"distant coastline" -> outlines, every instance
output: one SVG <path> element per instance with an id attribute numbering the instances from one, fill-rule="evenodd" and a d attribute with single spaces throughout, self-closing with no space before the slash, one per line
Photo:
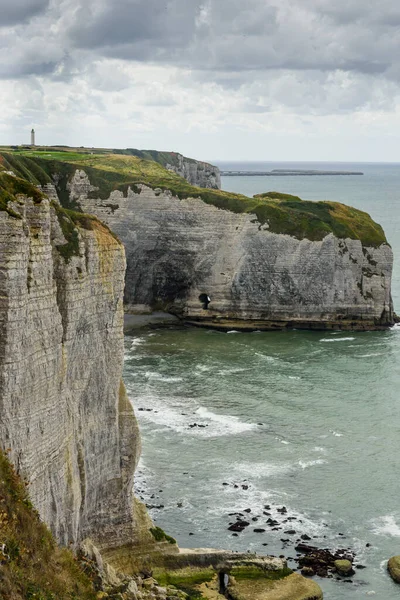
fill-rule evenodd
<path id="1" fill-rule="evenodd" d="M 271 171 L 253 171 L 231 170 L 221 171 L 221 176 L 278 176 L 282 177 L 295 176 L 343 176 L 347 175 L 354 176 L 361 176 L 365 174 L 363 172 L 349 171 L 336 171 L 314 170 L 276 169 L 275 169 Z"/>

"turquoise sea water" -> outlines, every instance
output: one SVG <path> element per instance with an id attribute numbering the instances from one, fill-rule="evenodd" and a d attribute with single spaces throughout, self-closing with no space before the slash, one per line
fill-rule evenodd
<path id="1" fill-rule="evenodd" d="M 143 455 L 136 481 L 136 489 L 149 505 L 164 507 L 151 509 L 154 519 L 184 547 L 222 547 L 295 557 L 294 544 L 300 535 L 306 533 L 318 547 L 350 548 L 357 553 L 357 562 L 368 568 L 357 571 L 352 583 L 316 578 L 328 600 L 357 599 L 369 595 L 386 600 L 398 598 L 399 590 L 386 574 L 386 559 L 400 552 L 400 492 L 398 458 L 400 454 L 400 329 L 368 333 L 281 332 L 277 333 L 224 333 L 184 328 L 142 332 L 126 338 L 125 380 L 139 417 L 143 440 Z M 280 163 L 238 164 L 220 164 L 225 169 L 310 168 L 364 170 L 364 177 L 224 178 L 223 188 L 251 195 L 272 189 L 299 195 L 305 199 L 335 199 L 367 211 L 383 225 L 396 256 L 400 259 L 400 165 Z M 250 527 L 236 537 L 226 528 L 235 519 L 228 514 L 250 508 Z M 400 311 L 400 260 L 395 263 L 393 289 L 395 304 Z M 266 523 L 265 504 L 283 528 L 274 532 Z M 288 510 L 286 517 L 276 510 L 284 505 Z M 264 528 L 266 533 L 255 533 L 254 528 Z M 289 516 L 296 519 L 283 522 Z"/>

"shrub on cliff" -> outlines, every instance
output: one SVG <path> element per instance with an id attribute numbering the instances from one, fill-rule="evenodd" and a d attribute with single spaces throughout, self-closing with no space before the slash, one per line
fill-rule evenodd
<path id="1" fill-rule="evenodd" d="M 16 473 L 5 453 L 0 451 L 0 599 L 8 600 L 95 600 L 96 596 L 92 583 L 83 572 L 76 557 L 68 550 L 57 546 L 49 530 L 40 520 L 37 512 L 31 504 L 25 484 Z"/>

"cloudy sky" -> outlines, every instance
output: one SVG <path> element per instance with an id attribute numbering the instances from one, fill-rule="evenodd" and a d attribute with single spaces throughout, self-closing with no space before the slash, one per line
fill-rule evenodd
<path id="1" fill-rule="evenodd" d="M 400 161 L 400 4 L 399 0 L 198 0 L 0 0 L 0 144 L 27 143 L 32 125 L 37 131 L 37 143 L 114 147 L 131 147 L 178 151 L 202 159 Z"/>

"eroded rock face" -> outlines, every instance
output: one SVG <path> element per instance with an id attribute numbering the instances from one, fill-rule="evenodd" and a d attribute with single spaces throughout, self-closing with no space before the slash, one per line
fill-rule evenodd
<path id="1" fill-rule="evenodd" d="M 221 178 L 219 168 L 211 164 L 199 161 L 195 161 L 187 158 L 180 154 L 175 154 L 177 165 L 167 164 L 166 168 L 172 171 L 184 178 L 191 184 L 199 187 L 215 189 L 221 189 Z"/>
<path id="2" fill-rule="evenodd" d="M 102 224 L 95 222 L 92 229 L 78 228 L 78 252 L 65 259 L 56 248 L 66 243 L 56 212 L 47 199 L 38 204 L 28 199 L 20 199 L 13 208 L 23 216 L 20 220 L 0 210 L 0 441 L 19 471 L 29 480 L 29 492 L 34 505 L 61 543 L 75 545 L 90 535 L 101 549 L 137 541 L 147 523 L 137 523 L 132 494 L 132 480 L 140 448 L 140 440 L 136 421 L 121 379 L 123 359 L 123 293 L 125 269 L 124 248 Z"/>
<path id="3" fill-rule="evenodd" d="M 96 215 L 107 223 L 125 244 L 127 259 L 127 269 L 125 299 L 127 305 L 138 310 L 151 307 L 164 307 L 184 317 L 189 322 L 226 328 L 280 328 L 284 327 L 315 328 L 371 329 L 390 326 L 394 321 L 391 293 L 391 279 L 393 259 L 391 246 L 365 247 L 357 240 L 336 238 L 332 233 L 320 241 L 300 240 L 290 236 L 268 232 L 268 225 L 261 225 L 253 214 L 240 214 L 220 209 L 194 198 L 180 200 L 167 191 L 153 190 L 142 184 L 140 194 L 129 189 L 126 196 L 120 191 L 113 192 L 108 200 L 92 199 L 83 191 L 71 189 L 85 211 Z M 204 303 L 208 295 L 211 301 Z"/>

